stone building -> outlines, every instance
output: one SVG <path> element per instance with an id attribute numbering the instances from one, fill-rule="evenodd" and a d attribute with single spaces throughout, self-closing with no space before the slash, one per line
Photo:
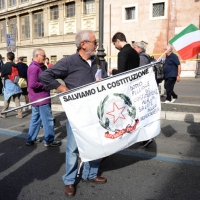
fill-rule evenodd
<path id="1" fill-rule="evenodd" d="M 24 56 L 27 63 L 31 62 L 33 49 L 38 47 L 43 48 L 46 52 L 47 57 L 54 63 L 58 60 L 64 57 L 72 54 L 76 52 L 74 37 L 77 30 L 84 29 L 90 29 L 94 31 L 98 34 L 98 23 L 99 19 L 97 9 L 98 11 L 99 2 L 94 0 L 78 0 L 74 1 L 68 0 L 0 0 L 0 53 L 4 57 L 6 56 L 7 48 L 7 41 L 6 34 L 16 34 L 16 56 Z"/>
<path id="2" fill-rule="evenodd" d="M 81 29 L 89 29 L 94 30 L 98 39 L 99 23 L 99 0 L 0 0 L 0 53 L 5 57 L 7 50 L 7 43 L 6 34 L 12 34 L 16 35 L 16 56 L 24 56 L 28 63 L 31 62 L 33 49 L 39 47 L 45 49 L 47 55 L 53 64 L 61 58 L 72 54 L 76 51 L 74 39 L 75 33 Z M 124 32 L 129 43 L 136 41 L 144 41 L 147 45 L 147 53 L 152 54 L 157 58 L 164 52 L 164 47 L 168 42 L 172 38 L 191 23 L 200 28 L 200 0 L 125 0 L 121 1 L 111 0 L 104 0 L 104 47 L 109 67 L 115 67 L 116 65 L 118 50 L 115 49 L 111 41 L 112 36 L 118 31 Z M 197 72 L 197 61 L 200 55 L 196 55 L 192 60 L 182 61 L 182 77 L 195 77 Z"/>

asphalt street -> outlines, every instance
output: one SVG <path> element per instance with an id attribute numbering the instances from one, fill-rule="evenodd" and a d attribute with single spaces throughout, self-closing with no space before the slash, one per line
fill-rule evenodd
<path id="1" fill-rule="evenodd" d="M 92 183 L 82 183 L 79 177 L 77 180 L 77 189 L 76 196 L 72 199 L 83 200 L 81 199 L 96 200 L 114 199 L 119 200 L 140 200 L 153 199 L 157 200 L 178 199 L 189 199 L 198 200 L 200 197 L 200 181 L 200 128 L 199 123 L 191 123 L 176 121 L 162 120 L 161 127 L 161 132 L 155 139 L 153 143 L 146 148 L 142 148 L 139 143 L 135 144 L 124 150 L 108 157 L 101 165 L 99 170 L 99 174 L 106 177 L 109 181 L 105 184 L 99 185 Z M 19 119 L 14 120 L 14 116 L 10 116 L 10 128 L 1 128 L 0 133 L 0 200 L 57 200 L 68 199 L 64 193 L 64 186 L 62 180 L 62 176 L 65 172 L 65 160 L 66 136 L 64 124 L 64 120 L 59 122 L 62 126 L 56 128 L 56 137 L 63 140 L 63 145 L 59 147 L 54 147 L 46 148 L 42 143 L 29 147 L 25 145 L 25 141 L 29 120 L 23 121 Z M 41 128 L 40 136 L 42 137 L 43 131 Z M 55 116 L 59 113 L 54 113 Z"/>
<path id="2" fill-rule="evenodd" d="M 74 200 L 106 200 L 110 199 L 123 200 L 178 200 L 186 199 L 199 200 L 200 198 L 200 132 L 200 122 L 195 122 L 191 120 L 180 120 L 175 120 L 161 119 L 161 132 L 147 148 L 142 148 L 140 143 L 135 144 L 124 150 L 110 156 L 100 165 L 99 174 L 107 178 L 108 182 L 106 184 L 82 183 L 80 177 L 77 179 L 77 191 Z M 57 200 L 70 199 L 64 195 L 64 185 L 62 180 L 62 176 L 65 172 L 65 151 L 67 138 L 65 125 L 66 117 L 65 113 L 61 111 L 58 108 L 53 111 L 53 115 L 56 119 L 55 130 L 56 134 L 56 138 L 62 140 L 63 144 L 59 147 L 44 147 L 43 143 L 29 147 L 25 145 L 31 114 L 30 110 L 24 113 L 24 119 L 15 119 L 16 111 L 8 113 L 8 118 L 4 119 L 0 119 L 0 200 Z M 185 118 L 185 114 L 197 116 L 200 114 L 199 108 L 200 106 L 200 79 L 183 79 L 182 82 L 176 84 L 175 90 L 179 96 L 178 100 L 173 104 L 162 104 L 162 111 L 170 112 L 174 115 L 182 113 Z M 59 99 L 53 99 L 53 105 L 59 106 Z M 43 138 L 43 129 L 40 129 L 39 137 Z M 166 100 L 161 97 L 161 101 Z"/>

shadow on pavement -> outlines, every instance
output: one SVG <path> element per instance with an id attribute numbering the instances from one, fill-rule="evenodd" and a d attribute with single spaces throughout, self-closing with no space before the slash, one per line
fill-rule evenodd
<path id="1" fill-rule="evenodd" d="M 161 131 L 165 136 L 166 137 L 171 137 L 176 133 L 178 132 L 171 126 L 169 125 L 167 126 L 166 126 L 162 128 L 161 127 Z"/>
<path id="2" fill-rule="evenodd" d="M 0 154 L 2 154 L 0 157 L 0 172 L 2 172 L 5 170 L 6 170 L 25 157 L 37 148 L 37 146 L 33 146 L 32 148 L 26 148 L 25 143 L 25 139 L 17 137 L 13 137 L 11 138 L 6 140 L 0 143 Z"/>
<path id="3" fill-rule="evenodd" d="M 4 152 L 5 156 L 0 157 L 1 161 L 1 166 L 0 167 L 1 171 L 2 171 L 10 167 L 17 162 L 17 169 L 13 171 L 10 171 L 10 173 L 0 180 L 0 200 L 15 200 L 18 196 L 23 188 L 36 180 L 44 180 L 57 173 L 61 167 L 65 162 L 65 153 L 60 153 L 60 147 L 56 147 L 48 148 L 41 146 L 40 147 L 36 145 L 28 147 L 24 145 L 24 139 L 16 137 L 3 142 L 5 146 L 0 145 L 1 147 L 1 153 L 4 147 Z M 5 144 L 9 142 L 10 148 L 6 147 Z M 24 158 L 24 159 L 20 167 L 20 159 Z M 30 154 L 35 149 L 35 155 Z M 29 154 L 29 157 L 25 155 Z M 43 144 L 38 144 L 41 145 Z"/>

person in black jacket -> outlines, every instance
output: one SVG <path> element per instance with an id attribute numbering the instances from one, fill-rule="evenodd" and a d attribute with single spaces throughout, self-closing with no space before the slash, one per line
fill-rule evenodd
<path id="1" fill-rule="evenodd" d="M 4 64 L 2 60 L 2 57 L 0 53 L 0 94 L 2 94 L 3 85 L 2 82 L 1 74 L 2 68 Z"/>
<path id="2" fill-rule="evenodd" d="M 12 72 L 12 67 L 14 67 L 18 69 L 17 65 L 13 62 L 14 58 L 15 58 L 15 54 L 11 52 L 8 52 L 7 55 L 7 62 L 3 65 L 2 69 L 1 76 L 4 77 L 4 85 L 3 89 L 4 95 L 4 105 L 2 111 L 8 110 L 11 98 L 12 96 L 15 103 L 16 107 L 19 107 L 20 105 L 20 95 L 22 92 L 22 91 L 18 84 L 10 80 L 8 74 L 9 76 Z M 22 111 L 22 109 L 18 109 L 17 112 L 19 113 L 15 116 L 18 118 L 23 118 Z M 2 114 L 1 112 L 0 117 L 1 118 L 6 118 L 6 114 Z"/>
<path id="3" fill-rule="evenodd" d="M 19 74 L 20 78 L 24 78 L 28 83 L 27 78 L 27 73 L 28 67 L 24 62 L 23 64 L 23 60 L 24 58 L 22 57 L 18 57 L 17 63 L 18 69 Z M 22 90 L 22 95 L 23 95 L 25 99 L 25 103 L 27 104 L 29 103 L 29 99 L 28 94 L 27 87 L 21 88 Z M 29 107 L 25 107 L 24 109 L 25 111 L 29 109 Z"/>
<path id="4" fill-rule="evenodd" d="M 113 74 L 113 75 L 127 71 L 135 68 L 139 67 L 140 59 L 138 54 L 135 49 L 132 48 L 130 44 L 127 43 L 126 38 L 124 34 L 120 32 L 118 32 L 112 37 L 112 41 L 116 49 L 117 49 L 121 52 L 118 53 L 118 57 L 117 68 L 113 68 L 109 69 L 109 74 Z"/>

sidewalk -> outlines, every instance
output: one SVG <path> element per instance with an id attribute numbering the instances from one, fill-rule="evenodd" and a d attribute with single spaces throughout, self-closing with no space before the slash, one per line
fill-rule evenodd
<path id="1" fill-rule="evenodd" d="M 161 119 L 174 120 L 182 121 L 195 122 L 200 122 L 200 79 L 192 78 L 182 78 L 180 82 L 175 84 L 175 93 L 179 94 L 178 95 L 178 99 L 174 102 L 176 103 L 164 104 L 164 103 L 166 96 L 162 97 L 161 100 Z M 52 110 L 55 111 L 59 111 L 64 112 L 62 106 L 58 97 L 56 97 L 52 99 Z M 3 106 L 3 103 L 4 99 L 2 95 L 0 95 L 0 106 Z M 22 95 L 21 100 L 21 105 L 24 105 L 24 98 Z M 10 107 L 14 107 L 15 106 L 13 102 L 11 102 Z M 55 96 L 55 93 L 50 94 Z"/>

